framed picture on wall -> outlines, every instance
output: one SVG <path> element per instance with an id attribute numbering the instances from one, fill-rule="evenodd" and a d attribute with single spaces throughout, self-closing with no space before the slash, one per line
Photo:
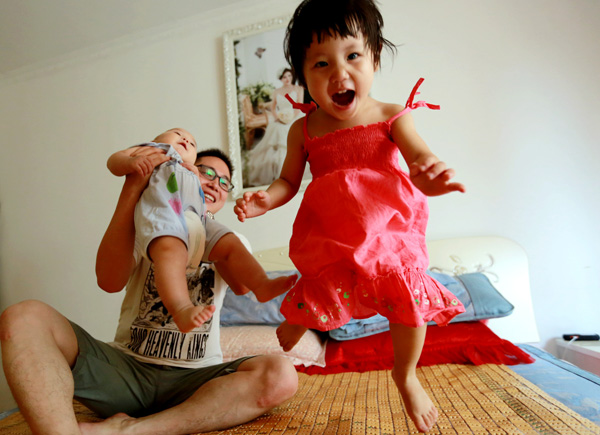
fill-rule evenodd
<path id="1" fill-rule="evenodd" d="M 305 102 L 306 90 L 297 84 L 290 67 L 285 59 L 283 47 L 286 26 L 290 17 L 285 16 L 225 32 L 224 39 L 225 76 L 229 154 L 235 167 L 233 198 L 237 198 L 247 189 L 255 190 L 259 188 L 264 188 L 279 177 L 287 148 L 287 134 L 292 123 L 305 115 L 294 108 L 284 95 L 289 94 L 294 101 Z M 303 188 L 310 179 L 310 173 L 307 166 Z"/>

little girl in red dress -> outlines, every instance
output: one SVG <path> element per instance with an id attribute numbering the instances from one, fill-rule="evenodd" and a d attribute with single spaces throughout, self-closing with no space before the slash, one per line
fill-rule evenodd
<path id="1" fill-rule="evenodd" d="M 383 45 L 395 47 L 380 34 L 384 22 L 373 0 L 305 0 L 297 9 L 288 26 L 286 37 L 286 56 L 299 80 L 317 104 L 307 105 L 295 104 L 308 114 L 293 124 L 288 135 L 288 150 L 280 177 L 264 191 L 247 192 L 238 200 L 234 209 L 240 221 L 260 215 L 289 201 L 299 190 L 305 166 L 308 161 L 313 178 L 307 188 L 295 221 L 290 246 L 290 257 L 302 276 L 284 299 L 281 310 L 286 319 L 277 332 L 281 346 L 288 352 L 308 329 L 330 330 L 345 324 L 352 318 L 366 318 L 378 313 L 388 318 L 394 346 L 395 362 L 392 374 L 410 416 L 419 430 L 428 431 L 437 419 L 437 410 L 417 379 L 416 366 L 423 346 L 428 320 L 443 326 L 465 309 L 454 295 L 427 274 L 428 258 L 425 240 L 428 210 L 426 197 L 466 190 L 462 184 L 449 181 L 455 174 L 431 152 L 416 130 L 409 112 L 418 107 L 440 108 L 421 101 L 413 102 L 422 79 L 414 87 L 406 106 L 378 102 L 369 95 Z M 409 175 L 399 167 L 399 153 L 409 166 Z"/>

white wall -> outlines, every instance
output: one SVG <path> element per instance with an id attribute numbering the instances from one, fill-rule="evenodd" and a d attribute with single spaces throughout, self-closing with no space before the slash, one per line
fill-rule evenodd
<path id="1" fill-rule="evenodd" d="M 417 2 L 381 0 L 388 38 L 401 46 L 393 62 L 387 55 L 373 92 L 378 98 L 403 103 L 417 77 L 426 77 L 421 96 L 442 106 L 440 113 L 422 110 L 414 114 L 419 130 L 434 151 L 454 167 L 469 193 L 431 199 L 430 239 L 468 235 L 498 235 L 517 240 L 529 254 L 534 306 L 543 346 L 553 351 L 551 339 L 565 332 L 599 333 L 600 323 L 592 296 L 598 282 L 600 233 L 597 222 L 600 213 L 598 164 L 600 160 L 598 124 L 600 93 L 600 4 L 591 0 L 488 0 L 424 0 Z M 149 138 L 169 127 L 180 126 L 190 129 L 202 146 L 227 146 L 222 47 L 221 37 L 224 31 L 291 12 L 297 1 L 255 0 L 164 26 L 152 34 L 142 34 L 7 77 L 0 84 L 0 134 L 3 152 L 0 168 L 0 310 L 29 297 L 44 300 L 103 340 L 112 339 L 122 295 L 109 295 L 97 290 L 94 273 L 95 251 L 114 208 L 122 180 L 112 176 L 105 168 L 106 157 L 116 150 Z M 221 220 L 247 235 L 256 250 L 288 242 L 291 221 L 298 204 L 297 200 L 268 216 L 242 225 L 236 222 L 230 207 L 221 213 Z M 13 408 L 6 385 L 0 381 L 0 410 Z"/>

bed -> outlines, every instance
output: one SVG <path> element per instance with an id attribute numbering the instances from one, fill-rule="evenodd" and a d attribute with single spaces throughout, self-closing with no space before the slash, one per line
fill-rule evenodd
<path id="1" fill-rule="evenodd" d="M 502 237 L 470 237 L 429 241 L 430 273 L 455 293 L 467 308 L 466 312 L 446 327 L 430 326 L 418 370 L 421 382 L 429 392 L 441 415 L 431 434 L 600 434 L 600 378 L 558 359 L 533 345 L 539 341 L 530 294 L 527 255 L 517 243 Z M 403 410 L 402 403 L 389 374 L 392 361 L 390 340 L 385 319 L 352 320 L 346 327 L 327 333 L 309 331 L 292 351 L 285 354 L 297 366 L 300 388 L 292 399 L 253 421 L 214 434 L 414 434 L 418 432 Z M 222 314 L 222 342 L 225 360 L 258 353 L 284 354 L 277 344 L 274 330 L 280 321 L 277 300 L 261 305 L 250 294 L 241 298 L 227 295 Z M 295 273 L 286 248 L 281 247 L 253 254 L 271 275 Z M 16 413 L 0 421 L 0 434 L 29 434 L 20 414 Z M 79 420 L 94 421 L 98 418 L 81 405 L 75 402 Z"/>

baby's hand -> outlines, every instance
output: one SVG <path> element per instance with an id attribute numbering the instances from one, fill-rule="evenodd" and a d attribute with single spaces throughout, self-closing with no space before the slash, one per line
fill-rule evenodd
<path id="1" fill-rule="evenodd" d="M 453 169 L 447 168 L 445 163 L 439 160 L 435 156 L 431 155 L 415 161 L 409 167 L 410 178 L 414 185 L 427 196 L 437 196 L 449 193 L 455 191 L 463 192 L 467 191 L 462 183 L 450 183 L 450 179 L 454 177 L 455 173 Z"/>
<path id="2" fill-rule="evenodd" d="M 151 161 L 149 157 L 145 156 L 133 156 L 128 160 L 128 164 L 130 168 L 129 173 L 137 173 L 142 176 L 146 176 L 152 172 L 154 168 Z"/>
<path id="3" fill-rule="evenodd" d="M 143 177 L 145 177 L 151 174 L 155 167 L 171 159 L 166 156 L 163 150 L 153 147 L 140 147 L 133 151 L 128 162 L 131 170 L 127 173 L 137 173 Z"/>
<path id="4" fill-rule="evenodd" d="M 256 192 L 245 192 L 243 196 L 237 200 L 234 209 L 235 214 L 237 215 L 240 222 L 244 222 L 246 218 L 251 218 L 265 214 L 270 209 L 271 203 L 271 196 L 265 191 L 261 190 Z"/>

